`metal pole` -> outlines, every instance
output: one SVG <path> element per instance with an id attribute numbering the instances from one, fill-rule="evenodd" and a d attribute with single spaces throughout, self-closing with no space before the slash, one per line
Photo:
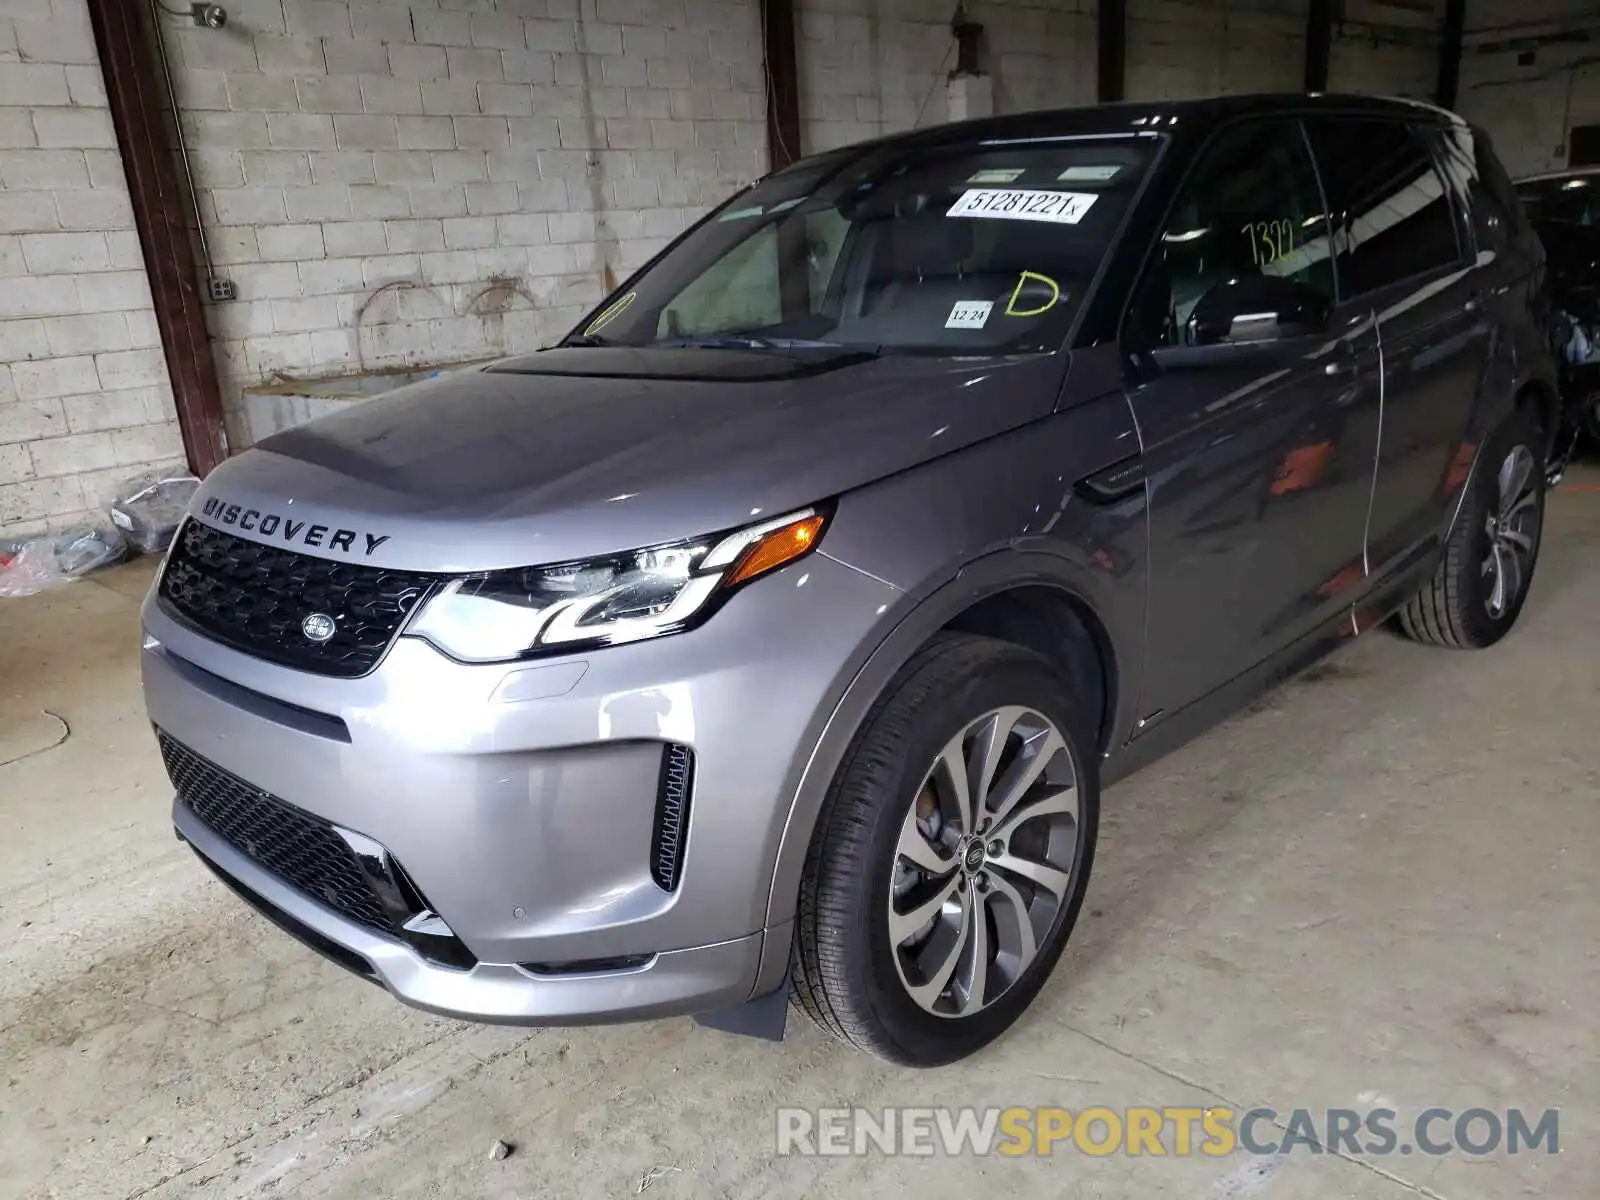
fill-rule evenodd
<path id="1" fill-rule="evenodd" d="M 185 207 L 167 144 L 156 83 L 151 72 L 152 47 L 140 6 L 123 0 L 88 0 L 88 10 L 152 295 L 153 305 L 175 398 L 179 423 L 190 467 L 199 476 L 207 473 L 227 457 L 220 386 L 204 317 Z"/>
<path id="2" fill-rule="evenodd" d="M 1125 98 L 1126 48 L 1126 0 L 1101 0 L 1098 12 L 1097 59 L 1097 97 L 1101 103 L 1121 101 Z"/>
<path id="3" fill-rule="evenodd" d="M 1436 98 L 1437 103 L 1444 108 L 1453 109 L 1457 102 L 1464 31 L 1466 0 L 1446 0 L 1446 4 L 1439 51 Z"/>
<path id="4" fill-rule="evenodd" d="M 1308 92 L 1325 92 L 1328 87 L 1331 53 L 1331 42 L 1334 13 L 1334 0 L 1310 0 L 1307 17 L 1304 74 L 1304 89 Z"/>

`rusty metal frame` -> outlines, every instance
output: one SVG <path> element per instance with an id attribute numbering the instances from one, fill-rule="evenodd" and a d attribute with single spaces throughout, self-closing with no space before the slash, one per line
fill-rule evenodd
<path id="1" fill-rule="evenodd" d="M 782 169 L 802 157 L 796 48 L 795 16 L 793 0 L 761 0 L 763 51 L 766 81 L 766 123 L 769 166 L 774 171 Z"/>
<path id="2" fill-rule="evenodd" d="M 1465 28 L 1466 0 L 1446 0 L 1445 9 L 1440 36 L 1435 99 L 1439 106 L 1453 110 L 1458 100 L 1461 61 Z"/>
<path id="3" fill-rule="evenodd" d="M 1304 91 L 1311 93 L 1325 92 L 1328 87 L 1330 69 L 1332 36 L 1335 14 L 1335 0 L 1310 0 L 1307 13 L 1304 70 Z"/>
<path id="4" fill-rule="evenodd" d="M 155 314 L 176 403 L 179 424 L 190 468 L 202 477 L 227 457 L 221 390 L 206 324 L 188 221 L 189 203 L 178 185 L 154 71 L 150 32 L 143 19 L 143 5 L 131 0 L 88 0 L 88 8 L 153 300 Z"/>
<path id="5" fill-rule="evenodd" d="M 1126 84 L 1127 12 L 1126 0 L 1100 0 L 1097 18 L 1097 100 L 1103 103 L 1116 102 L 1125 100 Z"/>

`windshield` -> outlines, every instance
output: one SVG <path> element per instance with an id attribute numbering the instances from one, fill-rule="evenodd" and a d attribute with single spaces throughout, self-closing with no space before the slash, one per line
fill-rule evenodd
<path id="1" fill-rule="evenodd" d="M 1058 349 L 1148 164 L 1155 139 L 1060 138 L 953 148 L 835 153 L 800 164 L 741 193 L 610 300 L 568 342 L 633 346 L 745 346 L 776 351 L 831 345 L 875 352 L 986 354 Z"/>
<path id="2" fill-rule="evenodd" d="M 1565 222 L 1585 226 L 1600 225 L 1600 175 L 1530 181 L 1515 185 L 1529 219 Z"/>

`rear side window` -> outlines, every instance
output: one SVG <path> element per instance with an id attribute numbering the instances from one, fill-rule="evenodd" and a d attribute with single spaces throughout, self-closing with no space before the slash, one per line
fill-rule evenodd
<path id="1" fill-rule="evenodd" d="M 1423 142 L 1405 122 L 1321 117 L 1306 123 L 1319 163 L 1334 223 L 1335 262 L 1341 296 L 1346 299 L 1462 262 L 1455 217 L 1444 183 Z"/>

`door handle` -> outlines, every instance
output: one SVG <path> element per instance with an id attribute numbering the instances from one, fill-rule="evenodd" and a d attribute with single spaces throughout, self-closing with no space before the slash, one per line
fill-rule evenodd
<path id="1" fill-rule="evenodd" d="M 1335 358 L 1324 365 L 1324 374 L 1330 377 L 1354 374 L 1357 364 L 1357 354 L 1354 346 L 1349 340 L 1340 340 Z"/>

